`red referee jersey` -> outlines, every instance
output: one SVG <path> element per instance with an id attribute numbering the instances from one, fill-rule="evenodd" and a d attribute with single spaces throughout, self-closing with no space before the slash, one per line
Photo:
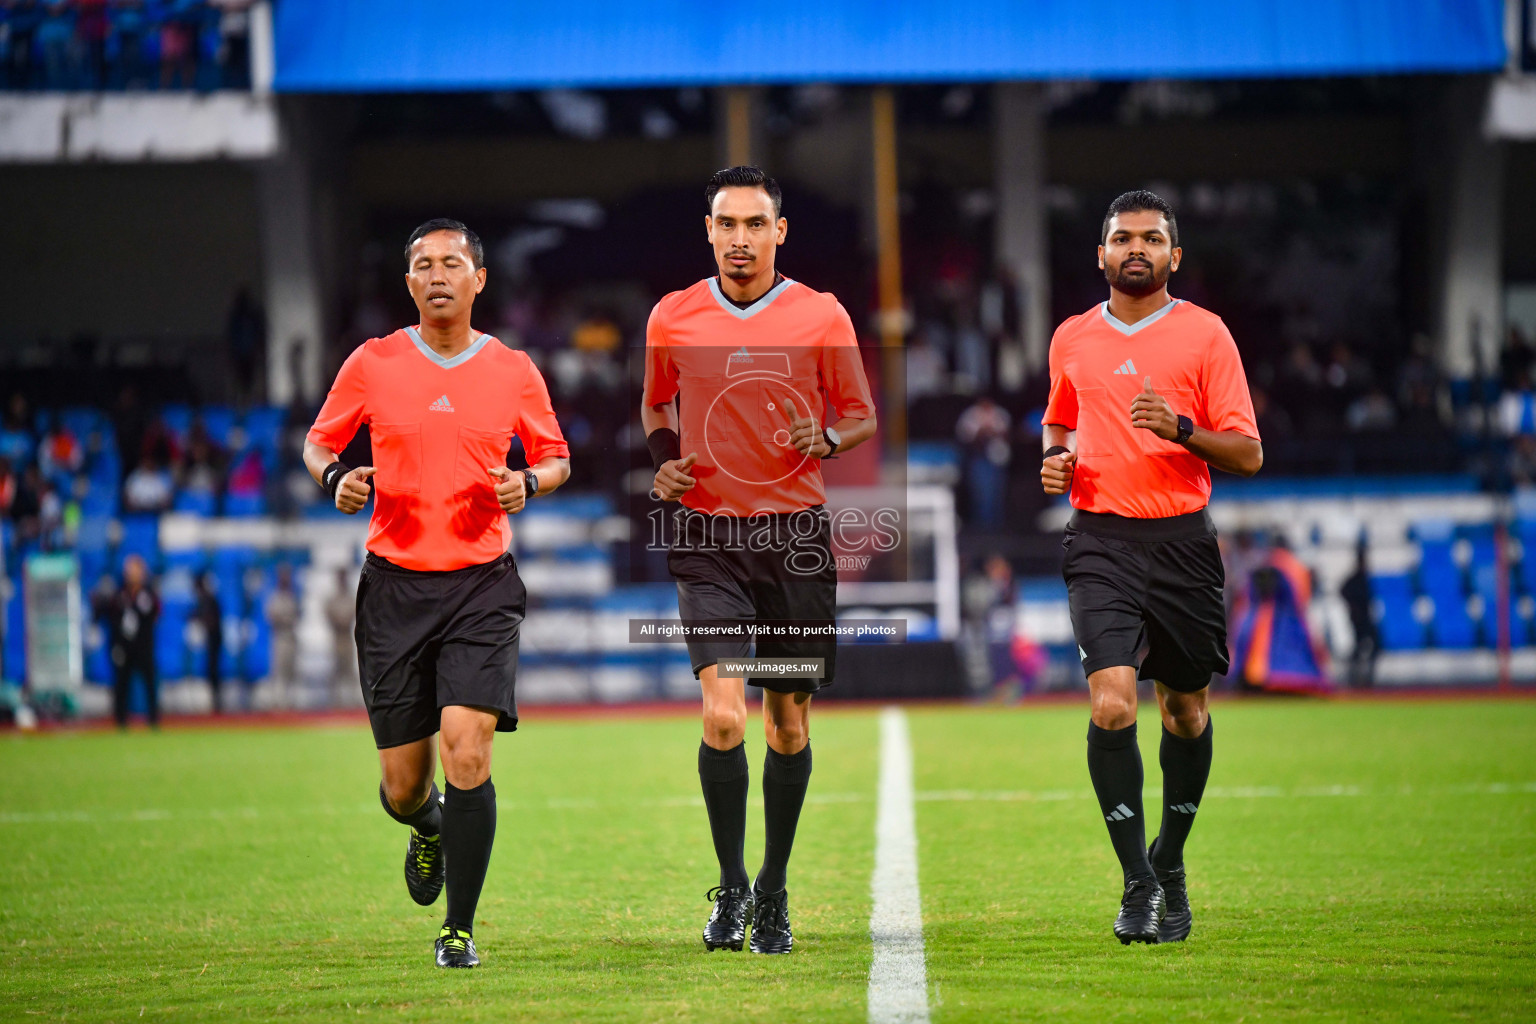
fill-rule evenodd
<path id="1" fill-rule="evenodd" d="M 526 354 L 482 333 L 462 354 L 444 359 L 422 340 L 417 328 L 407 328 L 360 346 L 345 361 L 307 438 L 339 454 L 363 424 L 369 425 L 375 474 L 371 479 L 374 503 L 367 542 L 368 550 L 405 568 L 422 571 L 447 570 L 491 562 L 507 550 L 511 540 L 509 517 L 501 511 L 488 468 L 505 465 L 512 435 L 521 439 L 530 466 L 549 456 L 568 457 L 569 450 L 558 425 L 542 375 Z"/>
<path id="2" fill-rule="evenodd" d="M 747 308 L 739 308 L 725 298 L 714 277 L 662 298 L 648 320 L 644 404 L 654 406 L 679 398 L 681 453 L 700 456 L 690 473 L 698 483 L 681 497 L 682 504 L 705 513 L 739 516 L 797 511 L 826 501 L 819 458 L 801 454 L 790 443 L 790 421 L 810 415 L 826 425 L 841 417 L 870 418 L 875 410 L 850 317 L 836 298 L 786 278 Z"/>
<path id="3" fill-rule="evenodd" d="M 1161 518 L 1197 511 L 1208 504 L 1212 483 L 1206 462 L 1183 447 L 1131 424 L 1131 405 L 1150 377 L 1154 391 L 1166 399 L 1176 415 L 1186 415 L 1198 426 L 1215 431 L 1236 431 L 1258 440 L 1259 435 L 1243 368 L 1234 340 L 1219 317 L 1187 301 L 1177 300 L 1130 326 L 1113 317 L 1106 302 L 1064 322 L 1055 332 L 1049 352 L 1050 396 L 1042 422 L 1075 429 L 1077 458 L 1069 500 L 1075 508 L 1137 518 Z"/>

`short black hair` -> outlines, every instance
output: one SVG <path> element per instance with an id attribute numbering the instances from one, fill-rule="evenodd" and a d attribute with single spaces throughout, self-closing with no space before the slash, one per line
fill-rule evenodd
<path id="1" fill-rule="evenodd" d="M 474 268 L 478 270 L 484 266 L 484 250 L 482 241 L 476 233 L 460 221 L 447 218 L 434 218 L 423 223 L 412 232 L 405 247 L 405 257 L 409 266 L 411 255 L 411 251 L 416 241 L 429 234 L 439 231 L 451 231 L 461 233 L 464 237 L 470 252 Z"/>
<path id="2" fill-rule="evenodd" d="M 734 187 L 762 188 L 773 202 L 776 217 L 782 216 L 782 193 L 777 182 L 758 167 L 742 165 L 718 170 L 709 179 L 705 193 L 708 208 L 712 211 L 714 198 L 723 188 Z"/>
<path id="3" fill-rule="evenodd" d="M 1106 243 L 1111 219 L 1118 214 L 1151 210 L 1159 211 L 1167 220 L 1171 247 L 1177 248 L 1179 244 L 1177 222 L 1172 207 L 1162 198 L 1149 190 L 1136 190 L 1123 193 L 1112 201 L 1105 215 L 1101 231 L 1101 244 Z"/>

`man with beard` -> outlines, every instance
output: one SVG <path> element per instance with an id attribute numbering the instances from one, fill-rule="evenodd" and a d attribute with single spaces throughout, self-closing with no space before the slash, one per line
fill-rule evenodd
<path id="1" fill-rule="evenodd" d="M 1051 392 L 1044 416 L 1042 482 L 1046 494 L 1067 494 L 1075 510 L 1065 532 L 1063 569 L 1073 626 L 1090 692 L 1089 772 L 1125 881 L 1114 933 L 1124 943 L 1182 941 L 1192 928 L 1182 853 L 1209 774 L 1213 743 L 1206 691 L 1211 675 L 1228 671 L 1222 559 L 1207 508 L 1211 487 L 1208 466 L 1250 477 L 1262 466 L 1262 451 L 1244 371 L 1233 339 L 1219 317 L 1168 294 L 1167 283 L 1182 258 L 1174 212 L 1154 193 L 1133 190 L 1112 201 L 1103 223 L 1098 259 L 1110 287 L 1109 300 L 1063 323 L 1053 337 L 1049 358 Z M 1147 850 L 1142 813 L 1143 768 L 1136 737 L 1137 678 L 1153 680 L 1162 722 L 1163 811 L 1160 832 Z"/>

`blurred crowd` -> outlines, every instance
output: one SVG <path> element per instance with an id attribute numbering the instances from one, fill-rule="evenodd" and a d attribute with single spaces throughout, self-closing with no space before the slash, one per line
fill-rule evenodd
<path id="1" fill-rule="evenodd" d="M 0 0 L 0 90 L 187 90 L 244 89 L 250 86 L 249 56 L 252 0 Z"/>

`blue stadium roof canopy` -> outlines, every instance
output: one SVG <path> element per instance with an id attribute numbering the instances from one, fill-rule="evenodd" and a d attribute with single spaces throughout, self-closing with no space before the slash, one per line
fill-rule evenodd
<path id="1" fill-rule="evenodd" d="M 892 82 L 1005 79 L 1290 76 L 1496 70 L 1504 65 L 1503 0 L 1144 0 L 1140 4 L 1091 0 L 761 0 L 728 4 L 654 0 L 279 0 L 276 19 L 276 86 L 285 91 L 477 90 L 568 86 L 607 87 L 826 81 Z"/>

